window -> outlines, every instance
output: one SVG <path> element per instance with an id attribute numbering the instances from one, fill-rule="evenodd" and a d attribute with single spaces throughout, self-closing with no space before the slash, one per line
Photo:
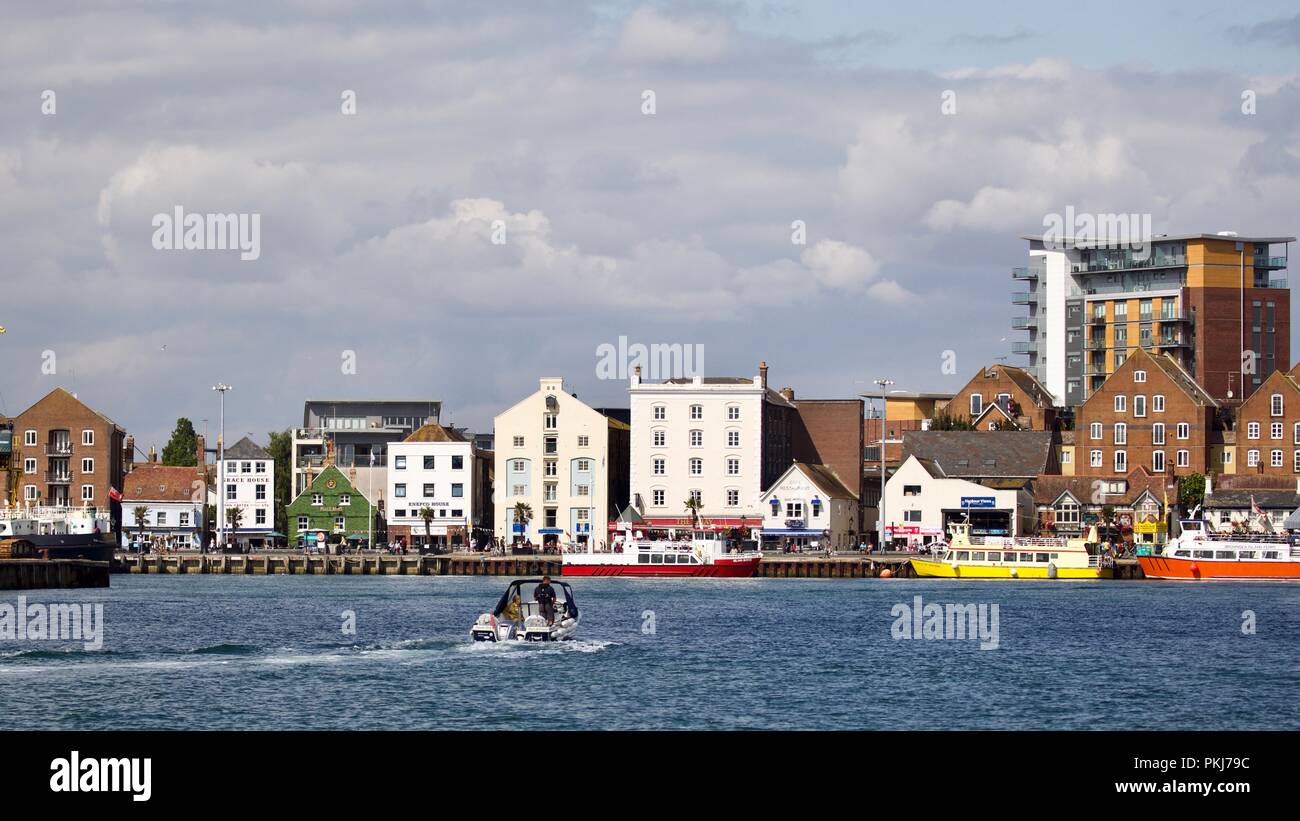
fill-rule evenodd
<path id="1" fill-rule="evenodd" d="M 394 488 L 394 494 L 395 498 L 406 498 L 406 484 L 402 483 L 397 483 Z"/>
<path id="2" fill-rule="evenodd" d="M 435 498 L 435 491 L 436 483 L 423 483 L 422 488 L 423 498 Z"/>
<path id="3" fill-rule="evenodd" d="M 656 405 L 653 409 L 653 419 L 658 420 L 663 420 L 666 418 L 665 413 L 665 406 L 661 405 Z"/>
<path id="4" fill-rule="evenodd" d="M 1147 374 L 1144 370 L 1135 370 L 1133 379 L 1134 383 L 1144 383 L 1148 380 L 1146 378 Z"/>
<path id="5" fill-rule="evenodd" d="M 558 437 L 552 436 L 544 437 L 544 454 L 549 455 L 554 455 L 558 453 Z"/>
<path id="6" fill-rule="evenodd" d="M 525 495 L 525 485 L 520 484 L 516 484 L 512 486 L 511 495 L 516 496 L 521 496 Z"/>
<path id="7" fill-rule="evenodd" d="M 727 461 L 727 475 L 736 476 L 740 474 L 740 460 L 737 458 L 729 458 Z"/>
<path id="8" fill-rule="evenodd" d="M 1114 471 L 1117 473 L 1123 473 L 1127 472 L 1127 466 L 1126 451 L 1122 450 L 1117 450 L 1114 454 Z"/>
<path id="9" fill-rule="evenodd" d="M 904 521 L 911 523 L 918 523 L 922 521 L 922 510 L 908 510 L 904 512 Z"/>
<path id="10" fill-rule="evenodd" d="M 256 525 L 265 525 L 267 522 L 267 512 L 264 508 L 260 508 L 255 511 L 254 521 Z"/>
<path id="11" fill-rule="evenodd" d="M 24 447 L 35 447 L 37 444 L 37 430 L 26 430 L 24 433 Z"/>
<path id="12" fill-rule="evenodd" d="M 1270 428 L 1271 439 L 1276 440 L 1282 440 L 1284 437 L 1284 424 L 1280 422 L 1273 422 Z"/>
<path id="13" fill-rule="evenodd" d="M 590 460 L 584 459 L 579 459 L 576 464 L 576 468 L 578 472 L 590 472 Z"/>
<path id="14" fill-rule="evenodd" d="M 652 435 L 653 445 L 656 447 L 665 447 L 666 436 L 665 431 L 661 430 L 655 430 Z"/>
<path id="15" fill-rule="evenodd" d="M 513 464 L 513 468 L 512 468 L 514 472 L 523 472 L 525 469 L 525 464 L 524 460 L 514 460 L 512 464 Z"/>
<path id="16" fill-rule="evenodd" d="M 558 419 L 556 414 L 548 413 L 544 415 L 544 430 L 556 430 L 558 426 Z"/>
<path id="17" fill-rule="evenodd" d="M 558 485 L 554 483 L 546 483 L 544 486 L 544 501 L 549 502 L 557 501 L 558 497 Z"/>
<path id="18" fill-rule="evenodd" d="M 267 484 L 257 484 L 255 487 L 255 500 L 266 500 Z"/>
<path id="19" fill-rule="evenodd" d="M 24 499 L 27 501 L 35 501 L 37 498 L 37 486 L 33 485 L 26 485 L 24 488 Z"/>
<path id="20" fill-rule="evenodd" d="M 1068 450 L 1062 450 L 1060 456 L 1060 460 L 1061 464 L 1072 464 L 1072 452 Z"/>
<path id="21" fill-rule="evenodd" d="M 1180 450 L 1178 453 L 1178 465 L 1180 468 L 1184 468 L 1191 464 L 1192 452 L 1188 450 Z"/>
<path id="22" fill-rule="evenodd" d="M 316 506 L 323 506 L 323 494 L 319 493 L 313 493 L 311 505 Z"/>
<path id="23" fill-rule="evenodd" d="M 1300 473 L 1300 450 L 1295 450 L 1293 453 L 1293 472 Z"/>
<path id="24" fill-rule="evenodd" d="M 1271 451 L 1270 458 L 1270 467 L 1281 468 L 1284 464 L 1284 455 L 1282 449 L 1275 449 Z"/>
<path id="25" fill-rule="evenodd" d="M 577 438 L 577 446 L 580 448 L 585 448 L 589 447 L 589 436 L 585 435 L 579 435 Z"/>
<path id="26" fill-rule="evenodd" d="M 1152 426 L 1152 441 L 1153 445 L 1161 445 L 1165 444 L 1165 425 L 1162 423 L 1154 423 Z"/>
<path id="27" fill-rule="evenodd" d="M 921 493 L 921 485 L 903 485 L 903 495 L 906 497 L 919 496 Z"/>
<path id="28" fill-rule="evenodd" d="M 726 492 L 727 505 L 733 507 L 738 506 L 739 502 L 739 490 L 735 489 L 728 489 Z M 1297 451 L 1298 457 L 1300 457 L 1300 451 Z"/>
<path id="29" fill-rule="evenodd" d="M 590 486 L 586 484 L 579 484 L 576 488 L 576 495 L 581 497 L 585 497 L 590 495 Z"/>
<path id="30" fill-rule="evenodd" d="M 89 484 L 84 484 L 81 488 L 81 499 L 84 501 L 93 501 L 94 497 L 94 486 Z"/>
<path id="31" fill-rule="evenodd" d="M 226 489 L 226 501 L 234 501 L 237 497 L 236 484 L 227 484 Z"/>
<path id="32" fill-rule="evenodd" d="M 1293 427 L 1293 444 L 1300 445 L 1300 422 L 1296 422 Z"/>
<path id="33" fill-rule="evenodd" d="M 1103 428 L 1103 423 L 1099 422 L 1093 422 L 1090 426 L 1090 435 L 1092 440 L 1100 440 L 1104 437 Z"/>
<path id="34" fill-rule="evenodd" d="M 702 475 L 702 459 L 698 458 L 693 458 L 689 460 L 689 467 L 690 475 L 694 476 L 698 476 Z"/>
<path id="35" fill-rule="evenodd" d="M 1248 423 L 1247 430 L 1247 439 L 1260 439 L 1260 422 L 1253 422 Z"/>
<path id="36" fill-rule="evenodd" d="M 973 393 L 970 397 L 970 416 L 974 418 L 978 417 L 982 412 L 983 408 L 982 403 L 982 394 Z"/>
<path id="37" fill-rule="evenodd" d="M 695 404 L 690 406 L 689 417 L 692 420 L 701 420 L 703 417 L 703 409 L 702 405 Z"/>
<path id="38" fill-rule="evenodd" d="M 1113 444 L 1120 445 L 1125 445 L 1127 442 L 1127 427 L 1125 423 L 1115 423 L 1113 427 Z"/>
<path id="39" fill-rule="evenodd" d="M 336 516 L 334 520 L 334 531 L 343 531 L 345 528 L 345 518 L 342 516 Z"/>
<path id="40" fill-rule="evenodd" d="M 435 456 L 429 455 L 425 455 L 422 459 L 423 470 L 431 470 L 435 469 Z"/>
<path id="41" fill-rule="evenodd" d="M 703 447 L 703 431 L 696 429 L 698 430 L 691 430 L 689 434 L 689 442 L 691 447 Z"/>
<path id="42" fill-rule="evenodd" d="M 727 447 L 732 448 L 736 448 L 740 447 L 740 431 L 731 430 L 727 432 Z"/>
<path id="43" fill-rule="evenodd" d="M 1127 397 L 1124 395 L 1116 395 L 1114 398 L 1114 412 L 1118 413 L 1122 413 L 1126 411 L 1126 401 Z"/>
<path id="44" fill-rule="evenodd" d="M 24 458 L 24 473 L 29 474 L 35 474 L 37 471 L 37 460 L 34 458 Z"/>
<path id="45" fill-rule="evenodd" d="M 1255 467 L 1259 465 L 1260 451 L 1257 449 L 1252 449 L 1248 451 L 1247 457 L 1248 455 L 1247 465 L 1250 467 Z"/>
<path id="46" fill-rule="evenodd" d="M 525 444 L 525 436 L 513 436 L 512 440 L 513 442 L 513 446 L 517 448 L 522 448 Z"/>
<path id="47" fill-rule="evenodd" d="M 339 501 L 339 506 L 349 506 L 351 503 L 350 494 L 343 493 L 345 494 L 340 494 Z"/>
<path id="48" fill-rule="evenodd" d="M 736 421 L 740 419 L 740 407 L 733 405 L 727 407 L 727 419 L 730 421 Z"/>
<path id="49" fill-rule="evenodd" d="M 1181 422 L 1176 425 L 1177 438 L 1184 441 L 1190 437 L 1190 424 L 1185 422 Z"/>
<path id="50" fill-rule="evenodd" d="M 1232 451 L 1225 449 L 1222 454 L 1222 463 L 1226 465 L 1232 463 Z M 1178 453 L 1182 454 L 1183 450 Z M 1180 460 L 1180 466 L 1182 463 L 1180 458 Z"/>
<path id="51" fill-rule="evenodd" d="M 87 429 L 82 431 L 82 437 L 81 442 L 83 446 L 93 446 L 95 442 L 95 430 Z"/>
<path id="52" fill-rule="evenodd" d="M 165 527 L 167 523 L 167 515 L 165 511 L 158 511 L 156 515 L 156 526 L 161 527 Z"/>
<path id="53" fill-rule="evenodd" d="M 308 516 L 299 516 L 297 520 L 297 528 L 299 532 L 304 531 L 308 529 L 309 525 Z"/>
<path id="54" fill-rule="evenodd" d="M 1158 473 L 1164 472 L 1165 468 L 1165 453 L 1161 450 L 1152 451 L 1152 471 Z"/>
<path id="55" fill-rule="evenodd" d="M 1103 463 L 1103 450 L 1092 450 L 1090 453 L 1090 466 L 1096 468 L 1102 467 Z"/>
<path id="56" fill-rule="evenodd" d="M 179 512 L 179 527 L 186 527 L 190 526 L 190 513 L 186 512 Z"/>
<path id="57" fill-rule="evenodd" d="M 245 461 L 240 463 L 240 472 L 243 474 L 252 474 L 252 466 L 251 462 Z"/>
<path id="58" fill-rule="evenodd" d="M 551 460 L 544 463 L 544 477 L 555 477 L 558 475 L 557 464 L 555 461 Z"/>
<path id="59" fill-rule="evenodd" d="M 803 506 L 802 501 L 790 501 L 786 503 L 786 518 L 791 519 L 803 519 Z"/>
<path id="60" fill-rule="evenodd" d="M 1134 397 L 1133 408 L 1133 413 L 1135 417 L 1144 417 L 1147 415 L 1146 404 L 1146 395 L 1138 395 Z"/>
<path id="61" fill-rule="evenodd" d="M 652 471 L 653 475 L 665 475 L 665 459 L 656 457 L 652 461 Z"/>
<path id="62" fill-rule="evenodd" d="M 1273 394 L 1270 398 L 1270 411 L 1272 416 L 1280 416 L 1284 415 L 1284 402 L 1282 394 Z"/>
<path id="63" fill-rule="evenodd" d="M 1068 499 L 1062 499 L 1060 503 L 1055 507 L 1055 522 L 1059 525 L 1067 525 L 1072 524 L 1076 525 L 1080 523 L 1080 507 L 1074 500 Z"/>
<path id="64" fill-rule="evenodd" d="M 464 459 L 463 455 L 453 455 L 451 458 L 452 463 L 450 467 L 454 470 L 464 470 Z"/>
<path id="65" fill-rule="evenodd" d="M 394 470 L 405 470 L 407 465 L 407 460 L 406 456 L 394 456 Z"/>
<path id="66" fill-rule="evenodd" d="M 260 474 L 265 474 L 267 471 L 267 462 L 263 461 L 259 461 L 255 463 L 255 473 Z"/>
<path id="67" fill-rule="evenodd" d="M 463 483 L 453 483 L 451 486 L 451 496 L 454 498 L 463 498 Z"/>
<path id="68" fill-rule="evenodd" d="M 1158 413 L 1165 412 L 1165 396 L 1160 394 L 1152 395 L 1152 411 Z"/>
<path id="69" fill-rule="evenodd" d="M 665 504 L 665 490 L 661 489 L 656 489 L 652 491 L 652 505 L 658 507 L 663 507 Z"/>
<path id="70" fill-rule="evenodd" d="M 702 502 L 702 491 L 698 489 L 693 489 L 688 492 L 689 497 L 698 503 Z"/>

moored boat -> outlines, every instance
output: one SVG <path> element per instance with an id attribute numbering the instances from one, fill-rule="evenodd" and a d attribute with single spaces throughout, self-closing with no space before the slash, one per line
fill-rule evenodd
<path id="1" fill-rule="evenodd" d="M 85 559 L 99 561 L 110 561 L 116 548 L 111 533 L 111 521 L 106 511 L 85 507 L 39 506 L 0 507 L 0 539 L 20 539 L 32 545 L 37 556 L 42 558 Z"/>
<path id="2" fill-rule="evenodd" d="M 1137 556 L 1138 561 L 1146 577 L 1169 580 L 1300 580 L 1300 547 L 1293 546 L 1285 535 L 1268 533 L 1248 535 L 1208 533 L 1203 520 L 1182 520 L 1180 535 L 1169 542 L 1159 554 Z"/>
<path id="3" fill-rule="evenodd" d="M 917 575 L 924 577 L 981 579 L 1037 579 L 1082 580 L 1109 578 L 1114 574 L 1110 557 L 1101 554 L 1094 526 L 1084 539 L 1025 537 L 1007 539 L 990 537 L 979 539 L 970 536 L 968 523 L 955 523 L 950 527 L 951 541 L 936 558 L 912 558 L 911 564 Z"/>
<path id="4" fill-rule="evenodd" d="M 645 539 L 634 536 L 615 540 L 609 552 L 567 552 L 562 556 L 562 573 L 567 576 L 701 577 L 753 577 L 762 556 L 761 552 L 737 539 L 732 539 L 717 531 L 691 530 L 688 538 Z"/>

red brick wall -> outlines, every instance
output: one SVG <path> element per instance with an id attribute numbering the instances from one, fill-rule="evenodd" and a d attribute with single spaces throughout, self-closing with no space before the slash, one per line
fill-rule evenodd
<path id="1" fill-rule="evenodd" d="M 1290 377 L 1281 372 L 1273 372 L 1264 382 L 1237 410 L 1235 429 L 1236 433 L 1236 470 L 1239 475 L 1256 474 L 1295 477 L 1295 455 L 1300 448 L 1296 435 L 1296 425 L 1300 423 L 1300 394 Z M 1283 401 L 1283 415 L 1272 416 L 1271 398 L 1275 394 L 1281 394 Z M 1274 468 L 1271 455 L 1273 450 L 1282 450 L 1282 465 Z M 1249 467 L 1249 454 L 1251 450 L 1259 450 L 1258 465 Z M 1275 422 L 1282 425 L 1281 438 L 1272 438 L 1272 427 Z M 1257 438 L 1250 438 L 1251 422 L 1258 425 Z"/>

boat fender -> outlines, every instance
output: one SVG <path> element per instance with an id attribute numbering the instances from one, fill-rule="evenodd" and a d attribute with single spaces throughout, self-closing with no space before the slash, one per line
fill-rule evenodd
<path id="1" fill-rule="evenodd" d="M 957 560 L 953 559 L 950 563 L 950 565 L 953 570 L 957 570 L 959 566 Z"/>
<path id="2" fill-rule="evenodd" d="M 1018 569 L 1012 566 L 1009 570 L 1009 574 L 1011 578 L 1018 578 Z"/>
<path id="3" fill-rule="evenodd" d="M 1194 576 L 1199 576 L 1200 571 L 1199 567 L 1197 563 L 1193 562 L 1189 567 L 1189 572 Z"/>
<path id="4" fill-rule="evenodd" d="M 1057 579 L 1057 566 L 1053 563 L 1049 563 L 1048 568 L 1048 579 Z"/>

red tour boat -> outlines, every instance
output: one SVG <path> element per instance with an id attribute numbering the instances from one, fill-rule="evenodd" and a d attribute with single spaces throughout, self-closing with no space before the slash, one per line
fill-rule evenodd
<path id="1" fill-rule="evenodd" d="M 646 539 L 626 537 L 615 540 L 609 552 L 565 552 L 562 557 L 562 574 L 566 576 L 702 577 L 752 577 L 762 557 L 761 552 L 745 545 L 739 540 L 726 538 L 724 533 L 693 529 L 687 538 Z"/>
<path id="2" fill-rule="evenodd" d="M 1139 555 L 1137 559 L 1147 578 L 1183 580 L 1300 580 L 1300 548 L 1292 546 L 1284 534 L 1232 535 L 1213 535 L 1206 532 L 1203 520 L 1183 520 L 1181 534 L 1156 555 Z"/>

